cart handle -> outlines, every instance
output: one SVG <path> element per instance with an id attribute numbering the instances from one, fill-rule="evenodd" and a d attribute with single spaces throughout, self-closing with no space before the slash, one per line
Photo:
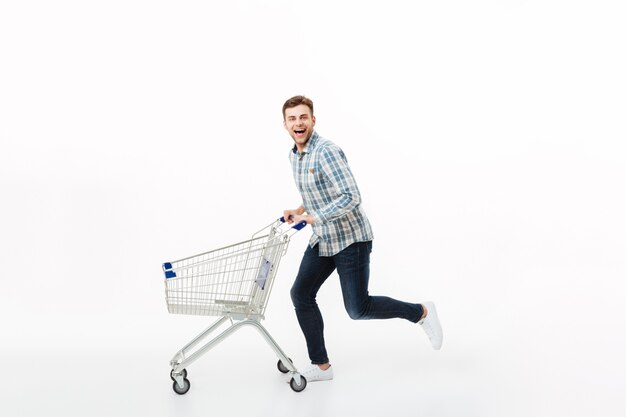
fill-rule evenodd
<path id="1" fill-rule="evenodd" d="M 301 221 L 303 222 L 298 223 L 293 226 L 292 225 L 292 229 L 299 231 L 304 228 L 307 224 L 306 221 Z M 285 223 L 286 221 L 284 217 L 284 216 L 279 219 L 282 223 Z"/>

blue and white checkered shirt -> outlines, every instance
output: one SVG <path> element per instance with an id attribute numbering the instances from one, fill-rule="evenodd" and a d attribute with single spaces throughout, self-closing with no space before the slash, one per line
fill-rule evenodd
<path id="1" fill-rule="evenodd" d="M 332 142 L 321 137 L 314 131 L 301 154 L 295 145 L 291 151 L 289 156 L 296 185 L 303 199 L 303 206 L 307 213 L 314 217 L 313 234 L 309 243 L 311 247 L 319 243 L 319 256 L 333 256 L 353 243 L 373 240 L 373 233 L 369 222 L 361 207 L 361 197 L 356 183 L 343 152 L 339 147 Z"/>

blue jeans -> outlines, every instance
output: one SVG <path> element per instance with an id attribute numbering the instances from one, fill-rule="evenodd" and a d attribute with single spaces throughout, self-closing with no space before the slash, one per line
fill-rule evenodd
<path id="1" fill-rule="evenodd" d="M 330 362 L 326 351 L 323 332 L 324 326 L 321 313 L 316 302 L 316 294 L 322 285 L 335 269 L 338 273 L 342 290 L 344 305 L 350 317 L 356 320 L 402 318 L 415 323 L 419 321 L 423 313 L 422 305 L 408 303 L 382 296 L 370 296 L 368 292 L 369 272 L 369 260 L 372 247 L 372 241 L 355 243 L 331 257 L 320 257 L 318 245 L 307 248 L 302 259 L 299 271 L 290 293 L 299 323 L 306 339 L 309 356 L 312 364 L 324 364 Z"/>

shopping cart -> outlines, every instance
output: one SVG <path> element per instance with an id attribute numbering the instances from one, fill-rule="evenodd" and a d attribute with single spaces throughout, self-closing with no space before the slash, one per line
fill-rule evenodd
<path id="1" fill-rule="evenodd" d="M 173 381 L 173 390 L 178 394 L 186 394 L 190 388 L 190 383 L 187 377 L 187 367 L 234 332 L 244 326 L 252 326 L 258 330 L 279 358 L 277 366 L 281 373 L 291 373 L 290 387 L 298 393 L 306 388 L 307 381 L 297 370 L 289 359 L 261 323 L 281 258 L 286 253 L 290 237 L 307 225 L 304 221 L 289 228 L 282 217 L 253 235 L 249 240 L 194 256 L 163 264 L 168 312 L 177 314 L 221 316 L 218 320 L 178 351 L 170 362 L 172 369 L 169 375 Z M 199 348 L 192 352 L 205 338 L 228 321 L 230 326 Z"/>

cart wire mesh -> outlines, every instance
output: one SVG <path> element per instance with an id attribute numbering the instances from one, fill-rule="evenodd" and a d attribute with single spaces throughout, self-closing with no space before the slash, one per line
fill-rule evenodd
<path id="1" fill-rule="evenodd" d="M 235 318 L 258 318 L 263 319 L 266 306 L 272 287 L 274 278 L 281 258 L 286 252 L 291 234 L 281 228 L 282 223 L 278 221 L 254 235 L 252 239 L 187 258 L 163 264 L 165 275 L 166 299 L 169 313 L 214 316 L 229 316 Z"/>

